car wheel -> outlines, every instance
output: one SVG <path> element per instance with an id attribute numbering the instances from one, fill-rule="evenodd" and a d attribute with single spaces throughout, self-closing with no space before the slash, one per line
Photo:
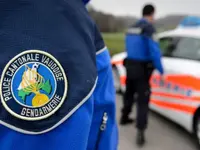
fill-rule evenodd
<path id="1" fill-rule="evenodd" d="M 197 113 L 196 117 L 194 118 L 196 118 L 195 121 L 195 136 L 197 139 L 199 145 L 200 147 L 200 113 Z"/>
<path id="2" fill-rule="evenodd" d="M 118 71 L 116 67 L 114 65 L 112 69 L 114 81 L 114 85 L 117 93 L 121 93 L 121 87 L 120 80 L 120 76 Z"/>

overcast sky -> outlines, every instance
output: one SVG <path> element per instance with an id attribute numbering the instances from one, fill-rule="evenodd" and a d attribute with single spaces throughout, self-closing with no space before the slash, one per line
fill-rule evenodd
<path id="1" fill-rule="evenodd" d="M 200 0 L 91 0 L 91 2 L 92 6 L 99 10 L 117 15 L 125 15 L 140 16 L 141 9 L 144 4 L 150 2 L 157 6 L 157 17 L 161 17 L 170 14 L 182 14 L 199 15 L 200 17 Z"/>

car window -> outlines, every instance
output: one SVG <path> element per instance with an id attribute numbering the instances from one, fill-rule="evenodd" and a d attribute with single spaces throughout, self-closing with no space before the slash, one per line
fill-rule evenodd
<path id="1" fill-rule="evenodd" d="M 176 38 L 172 37 L 174 38 L 170 37 L 164 37 L 166 38 L 161 38 L 159 41 L 161 52 L 162 50 L 162 55 L 164 56 L 171 57 L 172 56 L 172 52 L 174 51 L 176 47 L 178 42 L 177 43 L 178 39 L 179 38 Z"/>
<path id="2" fill-rule="evenodd" d="M 194 38 L 185 37 L 181 37 L 175 48 L 172 53 L 171 56 L 174 57 L 189 59 L 196 60 L 200 60 L 200 39 Z"/>

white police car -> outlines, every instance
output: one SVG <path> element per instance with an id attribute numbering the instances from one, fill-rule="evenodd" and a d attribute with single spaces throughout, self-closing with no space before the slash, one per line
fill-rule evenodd
<path id="1" fill-rule="evenodd" d="M 164 116 L 175 122 L 183 127 L 188 131 L 195 134 L 200 144 L 200 18 L 194 17 L 186 17 L 183 21 L 176 29 L 158 34 L 157 36 L 163 53 L 163 58 L 162 60 L 165 71 L 165 82 L 160 82 L 159 72 L 155 71 L 150 81 L 152 88 L 151 104 L 150 105 L 151 110 L 155 111 Z M 124 92 L 125 89 L 126 71 L 123 65 L 123 61 L 126 56 L 126 52 L 122 52 L 124 53 L 117 54 L 112 57 L 113 72 L 115 80 L 115 86 L 117 91 Z"/>

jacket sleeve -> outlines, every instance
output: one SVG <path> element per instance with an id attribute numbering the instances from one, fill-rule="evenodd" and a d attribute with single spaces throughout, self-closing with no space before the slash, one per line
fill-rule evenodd
<path id="1" fill-rule="evenodd" d="M 117 150 L 118 142 L 118 133 L 116 120 L 115 99 L 115 93 L 113 79 L 112 74 L 112 70 L 110 62 L 110 56 L 107 48 L 104 46 L 100 33 L 97 33 L 96 46 L 98 49 L 96 55 L 96 62 L 98 74 L 98 82 L 96 88 L 94 92 L 94 105 L 93 116 L 90 134 L 89 137 L 88 148 L 86 149 L 96 150 L 94 149 L 103 150 Z"/>
<path id="2" fill-rule="evenodd" d="M 161 56 L 162 58 L 160 50 L 159 45 L 156 41 L 154 41 L 153 37 L 156 31 L 152 24 L 149 23 L 145 21 L 141 21 L 140 27 L 141 25 L 142 29 L 142 34 L 140 35 L 143 35 L 145 39 L 145 43 L 147 40 L 147 43 L 146 43 L 149 49 L 149 53 L 152 61 L 153 61 L 154 66 L 160 73 L 161 74 L 165 73 L 164 72 L 164 71 L 161 61 Z"/>
<path id="3" fill-rule="evenodd" d="M 154 41 L 154 36 L 156 31 L 152 24 L 146 23 L 148 24 L 145 24 L 143 28 L 143 33 L 142 33 L 147 39 L 148 44 L 147 42 L 147 44 L 149 48 L 151 60 L 153 61 L 154 66 L 160 73 L 161 74 L 165 73 L 164 72 L 164 71 L 161 60 L 161 53 L 158 42 Z"/>
<path id="4" fill-rule="evenodd" d="M 162 57 L 161 52 L 159 46 L 159 44 L 152 39 L 150 38 L 148 38 L 148 44 L 150 52 L 151 59 L 153 60 L 153 63 L 155 67 L 160 73 L 160 74 L 164 74 L 164 70 L 162 65 L 161 58 Z"/>

